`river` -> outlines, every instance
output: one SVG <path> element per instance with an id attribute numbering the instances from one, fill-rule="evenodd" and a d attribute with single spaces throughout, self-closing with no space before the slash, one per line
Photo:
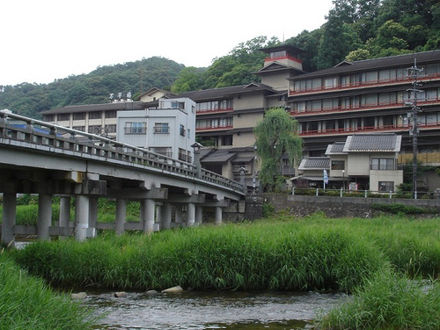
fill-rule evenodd
<path id="1" fill-rule="evenodd" d="M 253 329 L 296 329 L 313 328 L 313 320 L 317 318 L 318 313 L 322 313 L 347 299 L 347 295 L 336 293 L 317 293 L 313 292 L 301 293 L 283 293 L 275 292 L 253 293 L 231 292 L 224 293 L 214 292 L 187 292 L 180 294 L 165 294 L 149 295 L 145 293 L 127 293 L 127 297 L 117 298 L 110 293 L 89 294 L 85 301 L 86 305 L 92 307 L 102 317 L 98 322 L 97 329 Z"/>

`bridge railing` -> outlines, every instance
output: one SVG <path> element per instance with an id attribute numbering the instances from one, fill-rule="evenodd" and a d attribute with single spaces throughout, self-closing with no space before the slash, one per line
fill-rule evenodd
<path id="1" fill-rule="evenodd" d="M 201 169 L 200 176 L 195 165 L 190 163 L 150 151 L 146 149 L 119 142 L 108 138 L 85 132 L 68 128 L 19 115 L 14 114 L 4 110 L 0 112 L 0 137 L 14 140 L 20 142 L 24 142 L 63 150 L 106 159 L 110 159 L 137 165 L 155 168 L 163 171 L 175 173 L 189 177 L 196 178 L 231 189 L 242 192 L 243 188 L 241 184 L 237 182 L 205 169 Z"/>

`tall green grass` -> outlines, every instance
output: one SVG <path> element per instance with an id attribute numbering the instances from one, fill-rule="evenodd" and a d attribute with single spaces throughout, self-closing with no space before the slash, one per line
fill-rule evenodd
<path id="1" fill-rule="evenodd" d="M 210 289 L 258 290 L 265 289 L 288 290 L 330 290 L 349 291 L 383 266 L 383 260 L 380 251 L 364 240 L 360 240 L 346 231 L 299 226 L 294 223 L 259 223 L 257 224 L 227 225 L 220 227 L 205 227 L 163 232 L 156 234 L 151 237 L 142 235 L 125 235 L 121 237 L 107 235 L 82 243 L 69 240 L 54 242 L 38 242 L 14 254 L 16 261 L 32 273 L 41 276 L 54 285 L 104 288 L 133 289 L 162 288 L 177 285 L 203 290 Z"/>
<path id="2" fill-rule="evenodd" d="M 386 270 L 377 274 L 363 285 L 357 289 L 352 300 L 331 311 L 320 320 L 318 328 L 327 329 L 440 329 L 440 283 L 431 283 L 427 286 L 424 282 L 410 280 L 404 276 Z"/>
<path id="3" fill-rule="evenodd" d="M 0 255 L 0 329 L 83 329 L 91 327 L 92 319 L 89 312 L 83 307 L 76 303 L 72 302 L 68 296 L 61 294 L 56 294 L 44 284 L 42 280 L 28 275 L 27 272 L 21 269 L 9 258 L 4 253 Z"/>

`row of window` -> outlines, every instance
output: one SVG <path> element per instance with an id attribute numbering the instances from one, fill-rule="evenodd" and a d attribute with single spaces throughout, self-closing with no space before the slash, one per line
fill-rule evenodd
<path id="1" fill-rule="evenodd" d="M 127 135 L 145 135 L 147 130 L 146 126 L 146 122 L 126 122 L 124 128 L 124 133 Z M 170 128 L 168 123 L 155 123 L 153 129 L 154 133 L 157 134 L 169 134 L 169 132 Z M 184 137 L 187 133 L 189 138 L 190 136 L 190 129 L 188 129 L 186 133 L 185 126 L 181 124 L 179 127 L 179 134 Z"/>
<path id="2" fill-rule="evenodd" d="M 373 170 L 394 170 L 396 169 L 395 164 L 395 159 L 393 158 L 372 158 L 370 164 L 370 169 Z M 331 170 L 345 170 L 345 161 L 343 160 L 332 160 L 331 163 Z"/>
<path id="3" fill-rule="evenodd" d="M 336 109 L 354 109 L 364 107 L 380 106 L 398 104 L 404 103 L 408 98 L 407 93 L 403 92 L 391 92 L 389 93 L 376 93 L 357 96 L 337 98 L 326 99 L 293 103 L 292 106 L 293 110 L 299 112 L 309 112 Z M 417 93 L 417 100 L 420 102 L 440 100 L 440 88 L 432 88 L 424 90 L 420 93 Z"/>
<path id="4" fill-rule="evenodd" d="M 71 113 L 61 113 L 63 114 L 49 115 L 44 115 L 44 120 L 49 122 L 58 121 L 70 121 L 71 117 Z M 101 119 L 102 117 L 102 111 L 96 111 L 94 112 L 89 112 L 88 115 L 88 119 Z M 73 120 L 85 120 L 86 118 L 86 112 L 80 112 L 78 113 L 74 113 L 72 114 Z M 116 111 L 105 111 L 104 114 L 104 118 L 116 118 Z"/>
<path id="5" fill-rule="evenodd" d="M 196 123 L 196 128 L 201 128 L 201 129 L 205 128 L 209 128 L 226 127 L 232 126 L 232 118 L 223 118 L 219 119 L 205 119 L 197 120 Z"/>
<path id="6" fill-rule="evenodd" d="M 337 130 L 341 131 L 346 130 L 348 131 L 366 128 L 377 128 L 394 126 L 396 127 L 406 127 L 408 124 L 408 120 L 405 116 L 397 115 L 387 115 L 387 116 L 346 119 L 319 121 L 301 122 L 300 129 L 301 133 L 309 132 L 328 131 Z M 419 125 L 424 126 L 436 125 L 440 124 L 440 112 L 435 112 L 431 113 L 417 114 L 417 121 Z"/>
<path id="7" fill-rule="evenodd" d="M 210 111 L 214 111 L 222 109 L 231 109 L 232 107 L 232 100 L 229 99 L 227 100 L 212 101 L 206 102 L 201 102 L 196 104 L 196 111 L 199 112 Z"/>
<path id="8" fill-rule="evenodd" d="M 309 91 L 325 89 L 330 89 L 340 87 L 345 87 L 356 86 L 364 84 L 375 83 L 404 80 L 408 78 L 408 72 L 407 68 L 398 68 L 396 69 L 388 69 L 349 74 L 338 76 L 300 80 L 294 82 L 292 88 L 295 92 L 305 91 Z M 421 66 L 419 67 L 424 69 L 422 76 L 430 76 L 440 74 L 440 64 L 428 64 L 430 65 Z"/>

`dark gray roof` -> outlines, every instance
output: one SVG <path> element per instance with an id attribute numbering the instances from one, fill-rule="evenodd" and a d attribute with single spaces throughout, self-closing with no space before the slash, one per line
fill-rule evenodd
<path id="1" fill-rule="evenodd" d="M 345 153 L 343 151 L 345 143 L 346 142 L 335 142 L 335 143 L 328 145 L 325 153 L 326 155 L 335 154 L 341 154 Z"/>
<path id="2" fill-rule="evenodd" d="M 304 73 L 304 71 L 296 68 L 295 67 L 287 66 L 276 61 L 275 61 L 270 64 L 266 66 L 265 66 L 256 72 L 253 73 L 258 74 L 264 74 L 270 72 L 290 71 L 294 71 L 300 73 Z"/>
<path id="3" fill-rule="evenodd" d="M 207 100 L 216 99 L 229 98 L 235 94 L 239 94 L 257 92 L 262 92 L 277 93 L 274 89 L 264 84 L 258 83 L 250 83 L 252 84 L 244 85 L 232 86 L 219 88 L 205 89 L 207 90 L 192 91 L 184 92 L 178 95 L 180 97 L 186 97 L 190 98 L 196 102 Z"/>
<path id="4" fill-rule="evenodd" d="M 330 158 L 326 157 L 306 157 L 308 158 L 303 158 L 298 169 L 301 170 L 318 170 L 329 169 L 330 167 Z"/>
<path id="5" fill-rule="evenodd" d="M 269 54 L 269 53 L 273 52 L 286 50 L 287 52 L 291 54 L 296 54 L 303 53 L 305 52 L 301 49 L 292 45 L 284 44 L 285 45 L 280 45 L 276 46 L 263 48 L 259 49 L 261 51 Z"/>
<path id="6" fill-rule="evenodd" d="M 348 136 L 343 149 L 344 152 L 399 152 L 401 147 L 401 136 L 393 134 L 366 134 L 364 135 L 358 135 Z"/>
<path id="7" fill-rule="evenodd" d="M 326 69 L 300 75 L 290 78 L 290 80 L 299 80 L 307 78 L 310 78 L 340 74 L 350 72 L 373 70 L 375 69 L 408 66 L 412 65 L 415 57 L 417 59 L 417 63 L 421 63 L 438 62 L 440 59 L 440 50 L 432 50 L 434 51 L 421 52 L 401 55 L 384 57 L 380 58 L 350 62 L 344 62 L 344 65 L 339 65 Z"/>
<path id="8" fill-rule="evenodd" d="M 70 113 L 87 112 L 101 111 L 105 111 L 136 110 L 141 110 L 145 109 L 149 107 L 157 106 L 158 102 L 157 101 L 151 102 L 143 102 L 136 101 L 132 102 L 121 102 L 109 103 L 97 104 L 75 105 L 58 108 L 53 109 L 41 112 L 43 115 L 48 114 Z"/>
<path id="9" fill-rule="evenodd" d="M 208 155 L 201 159 L 201 163 L 222 163 L 226 162 L 232 158 L 236 156 L 236 154 L 234 153 L 229 152 L 229 150 L 220 150 L 222 149 L 209 153 Z"/>

